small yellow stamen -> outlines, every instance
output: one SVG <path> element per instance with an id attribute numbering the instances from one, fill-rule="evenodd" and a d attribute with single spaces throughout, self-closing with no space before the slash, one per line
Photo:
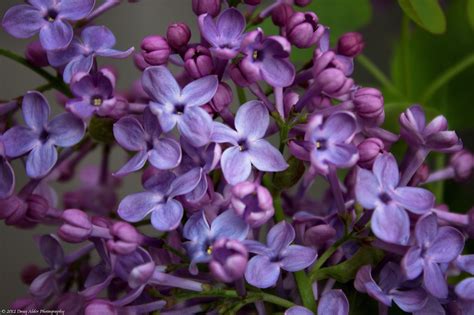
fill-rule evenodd
<path id="1" fill-rule="evenodd" d="M 212 246 L 209 246 L 206 252 L 207 252 L 208 255 L 211 255 L 213 248 Z"/>
<path id="2" fill-rule="evenodd" d="M 98 106 L 102 105 L 102 99 L 98 98 L 94 98 L 93 100 L 93 104 L 94 106 Z"/>
<path id="3" fill-rule="evenodd" d="M 317 141 L 316 143 L 316 147 L 317 149 L 321 148 L 322 144 L 321 146 L 321 142 Z"/>
<path id="4" fill-rule="evenodd" d="M 257 50 L 255 50 L 252 55 L 253 59 L 256 60 L 257 59 L 259 54 Z"/>
<path id="5" fill-rule="evenodd" d="M 48 17 L 48 22 L 53 22 L 56 20 L 54 18 L 50 17 Z"/>

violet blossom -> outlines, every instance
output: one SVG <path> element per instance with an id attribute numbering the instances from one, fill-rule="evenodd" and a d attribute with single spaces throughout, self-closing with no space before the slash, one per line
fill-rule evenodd
<path id="1" fill-rule="evenodd" d="M 317 314 L 322 315 L 349 315 L 349 303 L 347 298 L 342 290 L 333 289 L 326 292 L 322 294 L 321 298 L 318 305 Z M 314 313 L 308 309 L 304 307 L 300 306 L 294 306 L 285 311 L 284 315 L 313 315 Z"/>
<path id="2" fill-rule="evenodd" d="M 5 155 L 5 150 L 2 139 L 3 135 L 0 134 L 0 199 L 4 199 L 10 196 L 13 192 L 15 185 L 15 175 L 13 169 Z"/>

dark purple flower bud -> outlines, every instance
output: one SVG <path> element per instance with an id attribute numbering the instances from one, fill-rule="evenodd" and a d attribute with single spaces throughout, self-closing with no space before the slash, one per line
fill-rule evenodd
<path id="1" fill-rule="evenodd" d="M 133 56 L 134 63 L 137 68 L 142 71 L 144 71 L 146 68 L 152 66 L 146 62 L 144 58 L 143 53 L 135 53 Z"/>
<path id="2" fill-rule="evenodd" d="M 316 81 L 316 85 L 320 88 L 322 92 L 330 96 L 334 97 L 338 97 L 349 93 L 354 83 L 352 79 L 346 77 L 342 71 L 338 69 L 334 68 L 330 68 L 323 71 L 317 76 Z"/>
<path id="3" fill-rule="evenodd" d="M 49 204 L 47 200 L 41 196 L 36 194 L 31 194 L 26 200 L 28 206 L 26 215 L 27 219 L 28 219 L 34 222 L 40 221 L 45 218 L 49 208 Z"/>
<path id="4" fill-rule="evenodd" d="M 62 215 L 63 223 L 60 227 L 57 233 L 60 238 L 67 242 L 74 243 L 79 243 L 87 240 L 90 235 L 92 231 L 92 224 L 90 218 L 86 213 L 81 210 L 77 209 L 66 209 Z"/>
<path id="5" fill-rule="evenodd" d="M 261 2 L 261 0 L 244 0 L 243 2 L 248 5 L 259 5 Z"/>
<path id="6" fill-rule="evenodd" d="M 290 42 L 299 48 L 307 48 L 317 43 L 324 33 L 325 28 L 319 24 L 318 16 L 312 12 L 295 12 L 289 19 L 287 23 L 287 37 Z"/>
<path id="7" fill-rule="evenodd" d="M 206 13 L 214 17 L 218 15 L 220 11 L 221 5 L 221 0 L 192 0 L 192 6 L 193 12 L 197 15 L 201 15 Z"/>
<path id="8" fill-rule="evenodd" d="M 302 7 L 306 6 L 310 4 L 312 0 L 294 0 L 294 4 L 298 6 Z"/>
<path id="9" fill-rule="evenodd" d="M 225 83 L 223 82 L 219 84 L 217 91 L 210 103 L 213 110 L 217 112 L 219 112 L 226 108 L 232 103 L 233 97 L 233 93 L 231 88 Z"/>
<path id="10" fill-rule="evenodd" d="M 353 97 L 353 101 L 357 115 L 366 121 L 371 122 L 378 125 L 382 123 L 385 117 L 384 110 L 384 101 L 382 93 L 378 90 L 373 88 L 361 88 L 354 93 Z"/>
<path id="11" fill-rule="evenodd" d="M 331 225 L 327 224 L 320 224 L 310 228 L 305 231 L 303 243 L 308 246 L 313 246 L 317 248 L 324 246 L 326 242 L 336 237 L 336 230 Z"/>
<path id="12" fill-rule="evenodd" d="M 236 240 L 219 239 L 211 246 L 212 256 L 209 267 L 213 275 L 219 280 L 225 282 L 231 282 L 239 279 L 243 277 L 247 265 L 248 257 L 248 253 L 244 245 L 240 241 Z"/>
<path id="13" fill-rule="evenodd" d="M 113 239 L 107 241 L 107 246 L 110 251 L 116 254 L 122 255 L 126 255 L 131 253 L 135 251 L 139 245 L 142 240 L 142 238 L 138 231 L 131 224 L 124 222 L 117 222 L 110 228 L 110 232 L 113 237 Z"/>
<path id="14" fill-rule="evenodd" d="M 363 38 L 361 34 L 357 32 L 350 32 L 342 35 L 339 39 L 337 47 L 337 53 L 349 57 L 354 57 L 361 53 L 365 45 Z"/>
<path id="15" fill-rule="evenodd" d="M 358 164 L 359 166 L 370 170 L 375 160 L 380 154 L 384 152 L 384 143 L 378 138 L 368 138 L 363 141 L 358 145 L 359 157 Z"/>
<path id="16" fill-rule="evenodd" d="M 151 65 L 160 65 L 165 64 L 168 60 L 171 50 L 166 39 L 161 36 L 155 35 L 151 35 L 146 37 L 142 40 L 141 47 L 143 54 L 144 60 Z"/>
<path id="17" fill-rule="evenodd" d="M 272 10 L 271 15 L 273 23 L 278 26 L 281 27 L 285 26 L 290 18 L 294 13 L 294 11 L 291 5 L 284 3 Z"/>
<path id="18" fill-rule="evenodd" d="M 37 67 L 45 67 L 49 65 L 47 54 L 43 47 L 39 41 L 34 41 L 29 44 L 28 45 L 25 52 L 25 56 L 28 61 L 32 64 Z"/>
<path id="19" fill-rule="evenodd" d="M 36 277 L 40 275 L 40 274 L 44 272 L 36 265 L 34 264 L 30 264 L 23 268 L 21 272 L 21 279 L 24 284 L 29 285 L 33 282 Z"/>
<path id="20" fill-rule="evenodd" d="M 272 198 L 270 192 L 265 187 L 253 182 L 246 181 L 235 185 L 232 189 L 232 194 L 231 203 L 234 211 L 248 223 L 253 228 L 260 226 L 269 220 L 274 215 L 274 210 Z"/>
<path id="21" fill-rule="evenodd" d="M 453 168 L 456 180 L 461 181 L 467 180 L 471 176 L 472 170 L 474 166 L 474 156 L 470 152 L 466 150 L 462 150 L 452 155 L 450 160 L 450 164 Z"/>
<path id="22" fill-rule="evenodd" d="M 169 45 L 173 48 L 178 50 L 183 47 L 187 45 L 191 37 L 191 31 L 188 26 L 184 23 L 176 23 L 169 25 L 167 30 L 166 35 L 168 42 Z"/>
<path id="23" fill-rule="evenodd" d="M 423 163 L 417 170 L 411 179 L 409 183 L 409 186 L 417 186 L 421 183 L 424 183 L 427 179 L 430 174 L 430 171 L 428 165 L 425 163 Z"/>
<path id="24" fill-rule="evenodd" d="M 289 91 L 291 92 L 286 92 L 284 95 L 284 99 L 283 99 L 285 115 L 289 115 L 290 112 L 298 101 L 299 99 L 299 94 L 295 92 Z"/>
<path id="25" fill-rule="evenodd" d="M 27 209 L 27 203 L 17 196 L 14 195 L 8 198 L 0 200 L 0 220 L 5 220 L 5 224 L 12 225 L 19 223 L 24 217 L 26 213 Z"/>
<path id="26" fill-rule="evenodd" d="M 96 299 L 90 302 L 86 307 L 84 313 L 86 315 L 94 315 L 98 314 L 109 315 L 117 315 L 118 313 L 115 306 L 109 301 Z"/>
<path id="27" fill-rule="evenodd" d="M 214 69 L 212 58 L 210 51 L 206 47 L 199 45 L 195 46 L 197 47 L 192 47 L 187 50 L 184 57 L 185 62 L 184 67 L 191 77 L 195 79 L 203 77 L 208 75 L 212 73 Z"/>
<path id="28" fill-rule="evenodd" d="M 241 87 L 247 87 L 254 83 L 256 81 L 251 78 L 250 78 L 241 70 L 240 63 L 238 64 L 231 64 L 229 67 L 229 71 L 231 78 L 234 82 L 236 84 Z"/>

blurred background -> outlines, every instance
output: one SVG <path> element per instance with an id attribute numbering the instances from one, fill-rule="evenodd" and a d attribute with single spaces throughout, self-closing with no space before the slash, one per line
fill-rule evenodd
<path id="1" fill-rule="evenodd" d="M 467 66 L 460 70 L 456 68 L 465 58 L 474 54 L 474 14 L 470 14 L 474 1 L 460 0 L 441 2 L 446 22 L 446 31 L 440 32 L 428 24 L 420 26 L 408 19 L 395 0 L 314 0 L 310 9 L 315 11 L 322 23 L 331 27 L 331 35 L 333 44 L 342 33 L 356 30 L 362 33 L 366 43 L 364 54 L 393 84 L 398 93 L 382 85 L 374 75 L 374 71 L 364 63 L 356 62 L 354 78 L 360 85 L 377 87 L 384 91 L 386 110 L 386 128 L 397 132 L 398 114 L 411 104 L 420 102 L 431 116 L 442 112 L 448 117 L 451 128 L 456 130 L 471 151 L 474 147 L 474 103 L 474 66 Z M 198 35 L 196 19 L 191 9 L 190 0 L 142 0 L 136 4 L 124 3 L 98 19 L 95 24 L 107 25 L 117 36 L 117 49 L 125 49 L 134 45 L 138 50 L 142 37 L 153 34 L 165 34 L 168 24 L 175 22 L 185 22 L 190 26 L 196 41 Z M 40 228 L 32 230 L 20 230 L 9 227 L 0 222 L 0 308 L 5 308 L 16 298 L 26 295 L 27 287 L 21 283 L 20 274 L 23 267 L 31 263 L 44 265 L 32 237 L 39 234 L 50 232 L 54 229 Z M 0 56 L 0 100 L 8 100 L 18 96 L 44 83 L 43 79 L 26 68 Z M 474 203 L 474 187 L 472 182 L 460 184 L 450 181 L 442 185 L 430 187 L 436 191 L 438 202 L 446 202 L 452 210 L 465 213 Z M 118 87 L 124 89 L 129 87 L 141 74 L 133 65 L 132 57 L 122 61 L 104 60 L 100 65 L 114 65 L 119 71 Z M 0 29 L 0 47 L 22 54 L 28 41 L 13 38 Z M 455 68 L 459 70 L 427 99 L 424 92 L 438 78 Z M 140 189 L 138 178 L 132 176 L 122 185 L 122 191 L 134 192 Z M 292 59 L 297 63 L 303 64 L 312 55 L 310 50 L 299 50 L 292 53 Z M 19 0 L 0 0 L 1 16 L 12 6 L 23 2 Z M 14 162 L 19 187 L 25 182 L 23 167 Z M 112 170 L 116 170 L 123 162 L 123 155 L 113 154 Z M 54 186 L 60 193 L 78 186 L 76 182 Z M 443 163 L 443 158 L 432 154 L 430 161 L 433 165 Z M 99 164 L 99 156 L 93 156 L 83 164 Z M 55 97 L 54 91 L 46 94 L 53 104 Z M 264 27 L 269 32 L 271 27 L 265 23 Z M 403 147 L 397 148 L 396 152 L 403 152 Z"/>

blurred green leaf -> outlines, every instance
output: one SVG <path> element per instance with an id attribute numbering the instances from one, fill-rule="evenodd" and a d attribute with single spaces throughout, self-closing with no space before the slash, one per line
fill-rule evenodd
<path id="1" fill-rule="evenodd" d="M 293 155 L 288 160 L 289 167 L 283 172 L 276 173 L 273 181 L 274 185 L 280 189 L 285 189 L 291 187 L 295 184 L 300 180 L 304 173 L 305 169 L 304 163 L 300 160 L 296 159 Z"/>
<path id="2" fill-rule="evenodd" d="M 89 124 L 88 131 L 91 138 L 97 142 L 104 143 L 113 143 L 114 140 L 113 129 L 114 120 L 109 118 L 93 116 Z"/>
<path id="3" fill-rule="evenodd" d="M 467 5 L 467 11 L 468 19 L 472 29 L 474 29 L 474 0 L 468 0 Z"/>
<path id="4" fill-rule="evenodd" d="M 439 4 L 438 0 L 398 0 L 400 6 L 407 15 L 416 23 L 423 28 L 432 33 L 436 34 L 440 34 L 446 32 L 446 19 L 444 14 Z"/>

